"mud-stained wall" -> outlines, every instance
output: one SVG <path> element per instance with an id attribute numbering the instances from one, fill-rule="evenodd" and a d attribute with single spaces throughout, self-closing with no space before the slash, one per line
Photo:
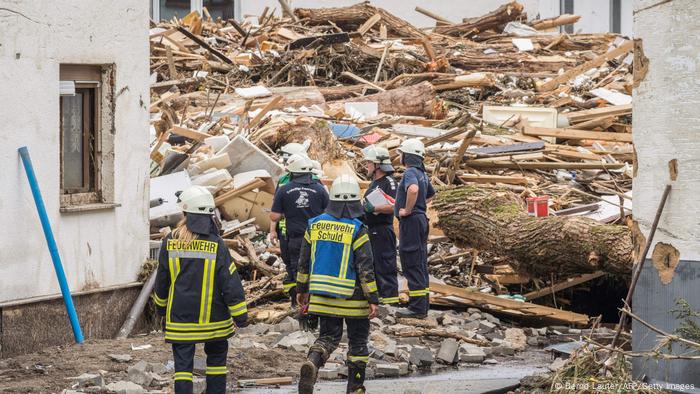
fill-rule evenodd
<path id="1" fill-rule="evenodd" d="M 62 0 L 57 2 L 6 0 L 0 2 L 0 118 L 2 122 L 0 137 L 0 302 L 60 293 L 27 180 L 17 150 L 21 146 L 28 147 L 72 291 L 129 283 L 135 280 L 137 271 L 147 256 L 148 228 L 148 127 L 149 79 L 148 2 L 143 0 L 98 1 Z M 60 213 L 59 65 L 64 63 L 114 65 L 114 113 L 113 128 L 102 131 L 114 133 L 113 146 L 103 147 L 103 152 L 113 151 L 114 200 L 120 207 L 104 210 L 75 213 Z"/>
<path id="2" fill-rule="evenodd" d="M 700 32 L 700 4 L 692 0 L 661 1 L 657 0 L 634 0 L 635 37 L 641 40 L 644 54 L 648 60 L 647 73 L 638 75 L 639 83 L 634 91 L 633 108 L 634 129 L 633 136 L 637 156 L 637 173 L 633 183 L 634 215 L 644 238 L 648 237 L 650 227 L 666 184 L 675 176 L 669 196 L 633 299 L 633 310 L 645 320 L 667 332 L 673 332 L 679 325 L 669 312 L 678 298 L 685 298 L 696 310 L 700 310 L 700 185 L 700 111 L 700 41 L 696 40 Z M 700 362 L 678 361 L 660 362 L 650 359 L 634 359 L 635 374 L 657 380 L 678 383 L 692 383 L 700 387 Z M 656 335 L 635 322 L 632 326 L 634 351 L 648 350 L 655 345 Z M 674 166 L 667 165 L 673 159 L 677 160 Z"/>
<path id="3" fill-rule="evenodd" d="M 73 334 L 63 302 L 61 298 L 54 300 L 3 308 L 0 312 L 0 358 L 5 358 L 36 351 L 46 346 L 52 346 L 73 343 Z M 113 338 L 116 334 L 125 320 L 132 305 L 141 290 L 140 285 L 126 289 L 112 290 L 73 297 L 84 335 L 87 340 L 96 339 Z M 147 326 L 143 314 L 135 326 L 132 334 L 147 331 Z"/>

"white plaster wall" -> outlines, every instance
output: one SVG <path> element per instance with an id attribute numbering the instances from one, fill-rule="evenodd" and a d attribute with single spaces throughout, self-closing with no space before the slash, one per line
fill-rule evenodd
<path id="1" fill-rule="evenodd" d="M 644 80 L 634 92 L 633 110 L 634 128 L 633 138 L 637 153 L 638 173 L 634 180 L 634 216 L 646 233 L 654 217 L 664 186 L 669 180 L 667 162 L 674 158 L 678 160 L 679 175 L 667 202 L 654 242 L 669 242 L 678 249 L 682 260 L 700 261 L 700 125 L 700 43 L 696 38 L 700 33 L 700 4 L 693 0 L 677 0 L 656 5 L 659 1 L 647 0 L 635 0 L 635 36 L 642 39 L 644 52 L 649 59 L 649 70 Z"/>
<path id="2" fill-rule="evenodd" d="M 418 27 L 432 27 L 436 25 L 434 20 L 415 11 L 415 6 L 420 6 L 454 22 L 461 22 L 462 18 L 480 16 L 497 8 L 501 5 L 510 2 L 510 0 L 479 0 L 457 1 L 431 0 L 374 0 L 371 4 L 383 8 L 397 16 L 408 21 Z M 276 9 L 277 15 L 281 14 L 281 8 L 277 0 L 241 0 L 241 15 L 260 15 L 267 5 L 271 10 Z M 290 0 L 292 7 L 306 8 L 327 7 L 341 7 L 357 4 L 361 0 Z M 539 0 L 520 0 L 531 19 L 539 13 Z"/>
<path id="3" fill-rule="evenodd" d="M 148 26 L 148 2 L 141 0 L 66 0 L 50 1 L 0 0 L 0 160 L 0 302 L 58 293 L 59 289 L 53 267 L 17 148 L 28 146 L 72 291 L 81 290 L 91 281 L 106 286 L 132 282 L 147 253 L 148 227 L 147 200 L 149 69 Z M 122 206 L 111 210 L 68 214 L 59 213 L 59 67 L 60 63 L 116 64 L 115 153 L 115 200 Z"/>

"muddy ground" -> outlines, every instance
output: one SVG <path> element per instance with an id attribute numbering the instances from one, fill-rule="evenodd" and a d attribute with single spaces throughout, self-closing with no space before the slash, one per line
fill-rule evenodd
<path id="1" fill-rule="evenodd" d="M 94 373 L 102 370 L 107 384 L 114 381 L 127 380 L 127 367 L 139 361 L 167 363 L 172 357 L 171 346 L 165 343 L 161 333 L 120 340 L 90 340 L 81 345 L 73 345 L 50 347 L 38 352 L 7 359 L 0 360 L 0 393 L 58 393 L 71 386 L 73 380 L 67 378 L 79 376 L 84 373 Z M 287 376 L 296 376 L 300 365 L 304 359 L 304 354 L 291 350 L 275 348 L 270 350 L 256 349 L 237 350 L 230 348 L 228 356 L 229 375 L 231 379 L 242 379 Z M 108 354 L 130 354 L 133 358 L 129 363 L 120 363 L 110 360 Z M 148 345 L 152 346 L 144 350 L 132 350 L 132 346 Z M 202 345 L 197 346 L 197 356 L 204 357 Z M 261 338 L 260 343 L 266 342 Z"/>

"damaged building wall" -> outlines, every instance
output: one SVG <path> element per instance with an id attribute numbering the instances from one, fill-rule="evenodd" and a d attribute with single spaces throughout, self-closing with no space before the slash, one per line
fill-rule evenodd
<path id="1" fill-rule="evenodd" d="M 647 236 L 665 185 L 670 181 L 668 161 L 677 158 L 677 178 L 674 182 L 653 243 L 633 299 L 633 310 L 643 319 L 666 332 L 673 332 L 679 325 L 670 312 L 678 298 L 685 298 L 695 310 L 700 309 L 700 244 L 698 240 L 700 236 L 700 202 L 697 197 L 700 193 L 700 136 L 697 129 L 698 105 L 700 98 L 697 73 L 700 61 L 697 55 L 700 50 L 700 42 L 687 39 L 700 34 L 700 27 L 697 23 L 700 12 L 693 0 L 679 0 L 671 2 L 646 1 L 638 0 L 635 4 L 635 36 L 641 39 L 644 53 L 648 59 L 648 71 L 634 93 L 634 140 L 638 162 L 638 171 L 634 181 L 634 216 L 645 236 Z M 673 361 L 659 362 L 649 359 L 635 359 L 635 375 L 646 375 L 654 380 L 700 385 L 700 361 Z M 636 322 L 633 326 L 633 347 L 635 351 L 648 350 L 655 345 L 656 335 Z M 676 354 L 683 349 L 675 348 Z"/>
<path id="2" fill-rule="evenodd" d="M 0 184 L 2 188 L 0 195 L 0 276 L 2 280 L 0 302 L 55 294 L 60 291 L 17 147 L 28 146 L 71 289 L 77 291 L 134 282 L 140 266 L 147 256 L 148 226 L 148 110 L 149 94 L 148 3 L 141 0 L 83 2 L 79 0 L 64 0 L 55 3 L 16 1 L 3 1 L 0 10 L 0 77 L 3 93 L 0 97 L 0 117 L 3 121 L 3 131 L 0 135 Z M 106 196 L 113 195 L 113 202 L 119 206 L 71 213 L 61 212 L 61 169 L 59 72 L 61 64 L 110 65 L 105 68 L 114 71 L 113 86 L 101 86 L 108 94 L 101 106 L 114 113 L 113 122 L 107 122 L 100 132 L 107 133 L 98 148 L 105 161 L 103 177 L 114 181 L 104 181 Z"/>

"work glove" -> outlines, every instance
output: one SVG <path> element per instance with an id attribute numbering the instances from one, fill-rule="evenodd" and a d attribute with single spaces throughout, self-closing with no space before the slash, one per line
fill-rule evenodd
<path id="1" fill-rule="evenodd" d="M 363 205 L 364 208 L 367 213 L 373 213 L 375 209 L 375 208 L 368 200 L 364 200 Z"/>

